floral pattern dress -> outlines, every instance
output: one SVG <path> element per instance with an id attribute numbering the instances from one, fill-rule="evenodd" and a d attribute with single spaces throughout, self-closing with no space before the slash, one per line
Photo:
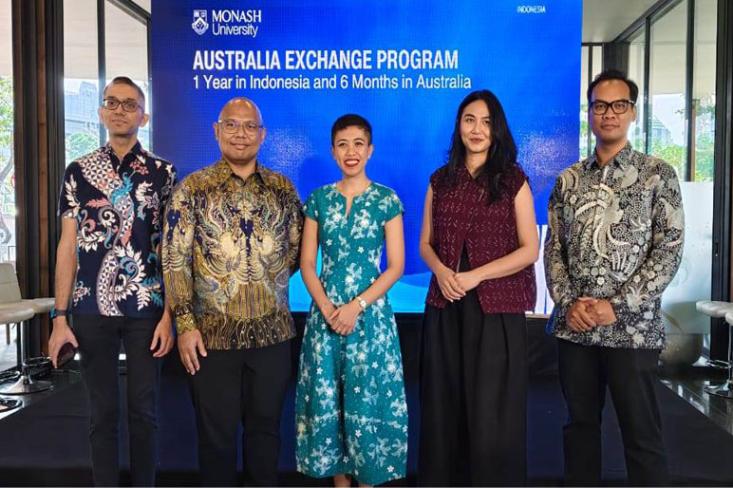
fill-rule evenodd
<path id="1" fill-rule="evenodd" d="M 368 306 L 358 318 L 354 331 L 345 337 L 332 331 L 317 306 L 312 303 L 306 326 L 301 354 L 296 396 L 297 466 L 299 471 L 312 477 L 327 477 L 339 474 L 350 474 L 362 483 L 374 485 L 405 477 L 407 453 L 407 407 L 404 390 L 401 353 L 395 318 L 388 300 L 385 295 Z M 320 280 L 330 300 L 337 307 L 350 301 L 369 287 L 381 274 L 380 265 L 384 242 L 384 227 L 387 222 L 403 212 L 402 204 L 394 191 L 382 185 L 373 182 L 365 191 L 353 199 L 350 211 L 346 214 L 346 199 L 333 184 L 319 188 L 310 195 L 304 207 L 305 215 L 318 223 L 318 238 L 322 253 L 322 269 Z"/>

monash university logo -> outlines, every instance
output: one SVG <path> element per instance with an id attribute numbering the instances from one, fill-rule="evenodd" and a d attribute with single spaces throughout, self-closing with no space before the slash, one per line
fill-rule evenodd
<path id="1" fill-rule="evenodd" d="M 192 27 L 195 32 L 199 35 L 203 35 L 207 31 L 209 27 L 207 20 L 207 10 L 193 10 L 193 20 Z"/>

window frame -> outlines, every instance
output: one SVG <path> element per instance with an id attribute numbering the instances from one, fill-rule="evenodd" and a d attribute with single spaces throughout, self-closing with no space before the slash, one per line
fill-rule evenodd
<path id="1" fill-rule="evenodd" d="M 731 131 L 733 88 L 730 73 L 733 62 L 733 4 L 727 0 L 717 0 L 716 84 L 715 133 L 714 149 L 712 258 L 711 281 L 711 300 L 733 301 L 733 261 L 731 257 L 731 244 L 733 237 L 731 202 L 733 195 L 731 180 L 733 173 L 731 169 L 733 137 Z M 643 90 L 645 143 L 644 152 L 648 153 L 651 146 L 651 118 L 649 89 L 650 85 L 651 29 L 653 23 L 683 2 L 687 2 L 686 64 L 685 69 L 685 96 L 687 152 L 685 181 L 694 181 L 694 145 L 693 141 L 695 118 L 691 116 L 694 81 L 695 32 L 696 0 L 660 0 L 608 44 L 628 43 L 642 28 L 646 29 Z M 729 348 L 729 327 L 724 319 L 711 319 L 709 359 L 727 361 Z"/>

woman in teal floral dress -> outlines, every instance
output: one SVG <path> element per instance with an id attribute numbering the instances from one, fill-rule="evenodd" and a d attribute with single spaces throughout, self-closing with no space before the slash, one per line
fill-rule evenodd
<path id="1" fill-rule="evenodd" d="M 305 329 L 296 394 L 297 466 L 299 471 L 313 477 L 333 477 L 336 486 L 350 486 L 352 476 L 361 486 L 374 485 L 405 477 L 407 453 L 407 408 L 404 391 L 401 353 L 395 320 L 386 293 L 402 274 L 404 266 L 404 246 L 401 202 L 393 190 L 369 180 L 364 170 L 373 150 L 370 123 L 359 115 L 344 115 L 335 122 L 332 129 L 332 153 L 343 174 L 341 181 L 315 189 L 304 206 L 306 218 L 302 239 L 301 270 L 304 281 L 313 301 Z M 322 251 L 322 270 L 320 278 L 316 275 L 316 257 L 319 244 Z M 384 272 L 379 271 L 384 242 L 387 248 L 387 266 Z"/>

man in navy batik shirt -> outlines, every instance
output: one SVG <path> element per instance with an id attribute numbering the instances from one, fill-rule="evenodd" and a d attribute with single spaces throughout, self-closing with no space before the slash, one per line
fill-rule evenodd
<path id="1" fill-rule="evenodd" d="M 105 87 L 103 104 L 98 115 L 109 132 L 109 143 L 73 162 L 66 169 L 59 205 L 62 231 L 57 253 L 55 281 L 55 308 L 52 312 L 53 330 L 49 342 L 49 352 L 56 367 L 62 345 L 70 343 L 80 349 L 82 373 L 89 397 L 90 413 L 90 439 L 94 480 L 96 485 L 119 485 L 118 424 L 119 418 L 118 358 L 122 342 L 127 356 L 127 397 L 130 444 L 130 466 L 133 485 L 154 485 L 157 460 L 157 401 L 160 359 L 171 350 L 173 343 L 171 314 L 164 301 L 160 260 L 161 220 L 176 177 L 172 164 L 143 149 L 137 138 L 138 129 L 147 123 L 144 93 L 127 77 L 118 77 Z M 73 314 L 72 329 L 67 318 Z"/>

